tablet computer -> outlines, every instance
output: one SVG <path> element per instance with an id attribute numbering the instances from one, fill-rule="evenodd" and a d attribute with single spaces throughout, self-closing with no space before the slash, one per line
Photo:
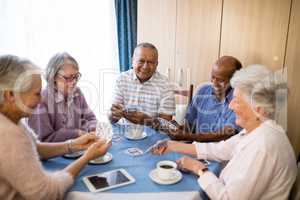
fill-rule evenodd
<path id="1" fill-rule="evenodd" d="M 130 184 L 135 182 L 135 179 L 124 169 L 117 169 L 115 170 L 109 171 L 84 177 L 83 181 L 89 190 L 89 191 L 94 192 L 99 192 L 119 187 Z"/>

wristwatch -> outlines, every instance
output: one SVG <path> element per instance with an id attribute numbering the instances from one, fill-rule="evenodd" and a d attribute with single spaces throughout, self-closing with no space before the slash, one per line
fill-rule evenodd
<path id="1" fill-rule="evenodd" d="M 208 172 L 208 168 L 206 167 L 202 169 L 199 169 L 197 173 L 197 174 L 199 177 L 203 175 L 207 170 Z"/>

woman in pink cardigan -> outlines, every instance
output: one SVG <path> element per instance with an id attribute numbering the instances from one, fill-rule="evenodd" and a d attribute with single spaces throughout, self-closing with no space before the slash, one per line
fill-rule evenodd
<path id="1" fill-rule="evenodd" d="M 33 115 L 31 115 L 28 121 L 29 125 L 35 132 L 38 136 L 38 140 L 45 142 L 61 142 L 72 139 L 84 134 L 95 131 L 97 120 L 93 112 L 88 105 L 83 94 L 77 84 L 78 81 L 81 76 L 78 63 L 70 54 L 64 52 L 55 54 L 50 60 L 47 66 L 46 73 L 47 87 L 41 92 L 41 100 L 36 109 Z"/>
<path id="2" fill-rule="evenodd" d="M 21 122 L 23 118 L 30 116 L 30 113 L 35 109 L 41 98 L 41 75 L 37 72 L 38 68 L 28 60 L 19 58 L 16 56 L 6 55 L 0 57 L 0 159 L 0 200 L 26 199 L 39 200 L 46 200 L 63 199 L 64 195 L 67 190 L 74 182 L 74 178 L 78 175 L 80 171 L 89 161 L 105 154 L 111 143 L 102 140 L 98 140 L 94 134 L 86 134 L 76 139 L 70 139 L 65 142 L 55 143 L 42 143 L 35 140 L 33 135 L 27 130 Z M 55 172 L 48 172 L 44 170 L 39 159 L 46 159 L 77 151 L 86 149 L 84 155 L 62 170 Z"/>

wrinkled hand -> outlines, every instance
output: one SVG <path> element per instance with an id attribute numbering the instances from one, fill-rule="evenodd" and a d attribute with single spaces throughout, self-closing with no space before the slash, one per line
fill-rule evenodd
<path id="1" fill-rule="evenodd" d="M 73 149 L 76 151 L 83 150 L 87 149 L 90 145 L 97 141 L 97 138 L 95 133 L 93 132 L 89 133 L 88 133 L 81 136 L 73 140 Z"/>
<path id="2" fill-rule="evenodd" d="M 125 118 L 133 123 L 142 125 L 147 124 L 147 120 L 149 122 L 151 119 L 151 117 L 146 114 L 142 112 L 136 111 L 126 111 L 128 112 L 124 112 L 124 116 Z"/>
<path id="3" fill-rule="evenodd" d="M 111 141 L 107 142 L 106 140 L 98 140 L 90 146 L 89 147 L 85 152 L 84 155 L 88 160 L 92 160 L 104 155 L 105 155 L 108 150 L 111 146 L 112 145 Z"/>
<path id="4" fill-rule="evenodd" d="M 152 151 L 151 149 L 152 154 L 157 155 L 161 155 L 169 152 L 172 150 L 168 147 L 170 147 L 169 145 L 170 141 L 166 140 L 161 140 L 157 142 L 152 149 Z"/>
<path id="5" fill-rule="evenodd" d="M 83 130 L 78 129 L 78 135 L 79 137 L 88 133 L 89 132 L 87 132 Z"/>
<path id="6" fill-rule="evenodd" d="M 183 171 L 188 171 L 192 172 L 197 175 L 198 174 L 198 170 L 206 168 L 205 164 L 201 162 L 190 157 L 184 156 L 176 161 L 177 164 L 179 169 Z"/>
<path id="7" fill-rule="evenodd" d="M 181 128 L 180 129 L 174 130 L 171 129 L 166 132 L 169 137 L 173 140 L 184 140 L 186 139 L 186 135 L 190 134 L 189 133 L 185 131 Z"/>
<path id="8" fill-rule="evenodd" d="M 112 104 L 111 111 L 111 116 L 114 120 L 118 120 L 122 118 L 123 116 L 124 118 L 123 110 L 123 106 L 119 104 Z"/>

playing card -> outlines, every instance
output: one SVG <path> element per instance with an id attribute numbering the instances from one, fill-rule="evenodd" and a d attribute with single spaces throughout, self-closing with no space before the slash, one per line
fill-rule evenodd
<path id="1" fill-rule="evenodd" d="M 158 141 L 152 149 L 160 149 L 158 150 L 163 149 L 167 148 L 167 141 L 169 140 L 160 140 L 162 141 Z"/>
<path id="2" fill-rule="evenodd" d="M 99 122 L 98 122 L 96 126 L 96 135 L 100 138 L 105 139 L 107 141 L 111 141 L 113 136 L 113 133 L 112 128 L 110 124 L 111 123 Z"/>
<path id="3" fill-rule="evenodd" d="M 138 156 L 143 154 L 143 151 L 141 149 L 137 148 L 129 148 L 125 150 L 125 153 L 131 156 Z"/>
<path id="4" fill-rule="evenodd" d="M 177 131 L 178 129 L 178 127 L 170 122 L 162 118 L 157 118 L 160 123 L 160 127 L 163 129 L 171 130 L 173 131 Z"/>
<path id="5" fill-rule="evenodd" d="M 138 111 L 138 106 L 136 105 L 129 105 L 125 107 L 123 111 L 126 112 L 131 112 Z"/>

